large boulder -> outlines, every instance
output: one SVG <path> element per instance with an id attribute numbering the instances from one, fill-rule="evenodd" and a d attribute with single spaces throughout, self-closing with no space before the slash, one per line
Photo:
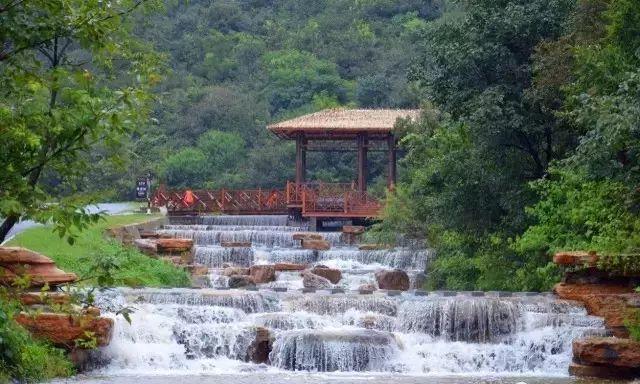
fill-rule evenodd
<path id="1" fill-rule="evenodd" d="M 72 315 L 61 313 L 41 313 L 33 315 L 32 314 L 20 313 L 15 318 L 16 321 L 32 333 L 35 337 L 46 340 L 57 346 L 63 347 L 69 349 L 76 348 L 76 340 L 86 340 L 88 332 L 94 337 L 98 346 L 105 346 L 110 342 L 112 335 L 114 322 L 112 318 L 97 317 L 91 314 L 83 315 Z"/>
<path id="2" fill-rule="evenodd" d="M 640 343 L 629 339 L 623 339 L 612 337 L 594 337 L 574 340 L 573 345 L 574 366 L 569 370 L 572 374 L 580 376 L 595 376 L 609 378 L 632 377 L 640 377 Z"/>
<path id="3" fill-rule="evenodd" d="M 305 271 L 301 273 L 303 285 L 304 288 L 325 289 L 332 288 L 333 286 L 329 280 L 321 276 L 314 274 L 309 271 Z"/>
<path id="4" fill-rule="evenodd" d="M 72 273 L 67 273 L 57 268 L 54 262 L 50 258 L 27 249 L 19 247 L 0 247 L 0 285 L 10 285 L 19 277 L 29 276 L 31 286 L 38 287 L 46 285 L 54 286 L 73 282 L 77 280 L 77 276 Z"/>
<path id="5" fill-rule="evenodd" d="M 187 252 L 191 250 L 193 246 L 193 239 L 168 238 L 160 238 L 156 240 L 158 253 L 176 253 Z"/>
<path id="6" fill-rule="evenodd" d="M 329 268 L 325 266 L 320 266 L 320 265 L 315 267 L 310 271 L 314 274 L 325 278 L 329 280 L 333 284 L 337 284 L 341 279 L 342 275 L 340 269 Z"/>
<path id="7" fill-rule="evenodd" d="M 256 327 L 256 336 L 254 340 L 249 347 L 247 355 L 247 360 L 257 364 L 265 363 L 269 363 L 269 355 L 272 349 L 272 342 L 270 333 L 268 329 L 263 327 Z"/>
<path id="8" fill-rule="evenodd" d="M 562 299 L 579 301 L 584 303 L 587 312 L 591 315 L 602 317 L 604 318 L 607 329 L 611 330 L 616 337 L 628 337 L 628 332 L 624 324 L 627 312 L 627 307 L 630 302 L 634 302 L 640 295 L 633 293 L 632 287 L 609 284 L 573 284 L 559 283 L 554 288 L 554 292 Z"/>
<path id="9" fill-rule="evenodd" d="M 230 266 L 225 268 L 224 267 L 223 274 L 224 276 L 245 275 L 249 275 L 249 268 L 243 267 Z"/>
<path id="10" fill-rule="evenodd" d="M 153 238 L 147 237 L 148 238 L 135 239 L 133 244 L 139 250 L 143 253 L 147 255 L 153 256 L 158 254 L 157 242 L 157 238 Z"/>
<path id="11" fill-rule="evenodd" d="M 250 267 L 249 271 L 249 275 L 252 277 L 253 281 L 257 284 L 261 284 L 271 282 L 276 280 L 275 269 L 273 265 L 255 265 Z"/>
<path id="12" fill-rule="evenodd" d="M 393 270 L 384 270 L 376 272 L 375 275 L 378 286 L 380 289 L 395 290 L 400 290 L 405 291 L 410 289 L 410 280 L 406 272 L 399 269 L 395 269 Z"/>
<path id="13" fill-rule="evenodd" d="M 245 275 L 233 275 L 228 278 L 228 284 L 229 288 L 251 288 L 256 286 L 255 282 L 251 276 Z"/>
<path id="14" fill-rule="evenodd" d="M 330 250 L 331 246 L 329 242 L 325 240 L 311 240 L 305 239 L 303 240 L 302 241 L 302 248 L 305 249 L 321 251 L 326 250 Z"/>
<path id="15" fill-rule="evenodd" d="M 276 271 L 301 271 L 307 269 L 307 265 L 305 264 L 291 263 L 275 263 L 274 267 Z"/>
<path id="16" fill-rule="evenodd" d="M 296 232 L 298 233 L 293 233 L 292 236 L 293 240 L 303 241 L 304 240 L 324 240 L 324 238 L 321 234 L 312 232 Z"/>

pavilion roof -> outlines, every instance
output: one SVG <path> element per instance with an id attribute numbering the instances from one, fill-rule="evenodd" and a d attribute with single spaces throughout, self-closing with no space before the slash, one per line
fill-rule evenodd
<path id="1" fill-rule="evenodd" d="M 272 124 L 267 127 L 270 131 L 283 138 L 292 138 L 299 132 L 309 135 L 340 136 L 347 136 L 359 133 L 386 134 L 392 132 L 398 119 L 403 118 L 417 119 L 420 113 L 418 109 L 353 109 L 335 108 L 301 116 L 290 120 Z"/>

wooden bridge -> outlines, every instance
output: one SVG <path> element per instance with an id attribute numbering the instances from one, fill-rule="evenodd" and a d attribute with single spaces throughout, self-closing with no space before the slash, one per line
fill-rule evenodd
<path id="1" fill-rule="evenodd" d="M 155 191 L 151 199 L 152 205 L 156 207 L 166 207 L 169 213 L 173 215 L 193 215 L 211 213 L 217 213 L 241 215 L 275 215 L 282 214 L 299 215 L 303 217 L 342 218 L 374 218 L 379 216 L 382 206 L 380 201 L 363 191 L 359 191 L 355 183 L 340 184 L 316 182 L 300 183 L 288 182 L 284 190 L 277 189 L 205 190 L 168 190 L 162 187 Z"/>

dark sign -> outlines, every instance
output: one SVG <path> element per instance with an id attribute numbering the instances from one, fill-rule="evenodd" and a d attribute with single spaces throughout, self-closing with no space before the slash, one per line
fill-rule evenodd
<path id="1" fill-rule="evenodd" d="M 141 177 L 137 179 L 136 190 L 136 198 L 143 199 L 144 199 L 148 198 L 149 184 L 149 179 L 145 177 Z"/>

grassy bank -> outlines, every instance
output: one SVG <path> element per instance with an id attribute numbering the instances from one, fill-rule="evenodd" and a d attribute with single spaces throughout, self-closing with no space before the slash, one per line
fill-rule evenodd
<path id="1" fill-rule="evenodd" d="M 107 285 L 123 286 L 176 287 L 189 285 L 189 276 L 185 271 L 167 262 L 151 258 L 141 253 L 136 248 L 126 247 L 115 241 L 106 238 L 103 234 L 105 229 L 122 225 L 144 222 L 156 217 L 142 214 L 106 216 L 104 220 L 82 232 L 73 245 L 70 245 L 47 227 L 30 228 L 19 234 L 9 242 L 8 246 L 21 246 L 41 253 L 53 259 L 60 268 L 68 272 L 74 272 L 83 280 L 82 284 L 96 284 L 94 276 L 100 271 L 109 270 L 111 279 Z"/>

